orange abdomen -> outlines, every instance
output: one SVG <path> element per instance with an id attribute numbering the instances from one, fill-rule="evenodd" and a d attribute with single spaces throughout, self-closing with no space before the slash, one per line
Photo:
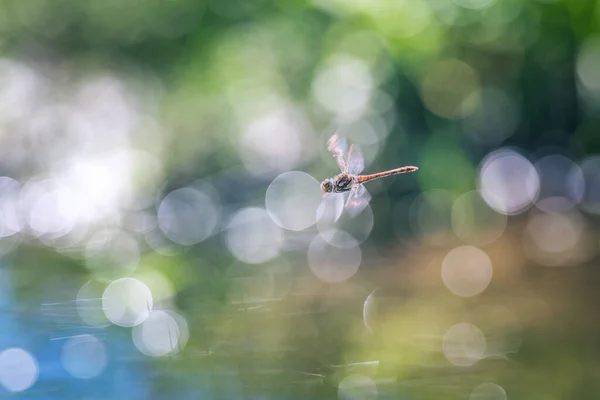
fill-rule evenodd
<path id="1" fill-rule="evenodd" d="M 391 170 L 382 172 L 368 175 L 361 175 L 357 177 L 358 183 L 363 183 L 372 180 L 388 176 L 399 174 L 413 172 L 418 170 L 418 167 L 412 166 L 406 166 L 398 168 Z"/>

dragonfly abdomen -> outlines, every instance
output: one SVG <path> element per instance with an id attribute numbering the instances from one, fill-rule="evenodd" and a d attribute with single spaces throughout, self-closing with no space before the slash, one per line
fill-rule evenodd
<path id="1" fill-rule="evenodd" d="M 407 173 L 417 171 L 419 167 L 411 166 L 406 166 L 378 173 L 366 175 L 361 175 L 357 177 L 358 183 L 363 183 L 372 180 L 388 176 L 399 174 Z"/>

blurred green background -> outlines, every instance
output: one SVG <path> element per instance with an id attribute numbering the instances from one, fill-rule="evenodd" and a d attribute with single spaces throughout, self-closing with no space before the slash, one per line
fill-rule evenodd
<path id="1" fill-rule="evenodd" d="M 11 398 L 110 399 L 596 399 L 600 390 L 598 219 L 600 212 L 600 6 L 599 0 L 3 0 L 0 6 L 0 393 Z M 340 172 L 326 148 L 327 139 L 336 131 L 363 149 L 367 174 L 412 164 L 420 171 L 367 183 L 371 205 L 353 219 L 343 211 L 343 195 L 321 196 L 319 182 Z"/>

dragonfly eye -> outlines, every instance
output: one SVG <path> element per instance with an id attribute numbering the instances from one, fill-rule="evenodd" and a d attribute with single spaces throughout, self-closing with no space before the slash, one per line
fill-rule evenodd
<path id="1" fill-rule="evenodd" d="M 333 185 L 331 181 L 330 180 L 326 180 L 321 183 L 321 187 L 323 191 L 327 193 L 332 192 L 333 188 Z"/>

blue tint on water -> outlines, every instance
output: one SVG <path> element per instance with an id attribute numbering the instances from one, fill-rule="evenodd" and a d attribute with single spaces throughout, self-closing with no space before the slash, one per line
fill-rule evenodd
<path id="1" fill-rule="evenodd" d="M 9 270 L 0 266 L 0 341 L 0 351 L 13 347 L 20 347 L 34 356 L 38 364 L 39 372 L 37 381 L 29 388 L 22 392 L 12 393 L 0 385 L 0 396 L 9 396 L 10 398 L 83 400 L 88 399 L 150 399 L 148 385 L 153 383 L 147 379 L 154 369 L 147 357 L 139 353 L 132 342 L 130 329 L 112 327 L 100 330 L 88 327 L 83 324 L 75 324 L 67 329 L 55 331 L 55 327 L 41 311 L 36 312 L 29 310 L 21 312 L 11 290 Z M 61 362 L 61 353 L 63 345 L 69 337 L 83 334 L 91 334 L 105 342 L 107 353 L 107 366 L 98 376 L 89 379 L 79 379 L 72 376 L 66 371 Z"/>

